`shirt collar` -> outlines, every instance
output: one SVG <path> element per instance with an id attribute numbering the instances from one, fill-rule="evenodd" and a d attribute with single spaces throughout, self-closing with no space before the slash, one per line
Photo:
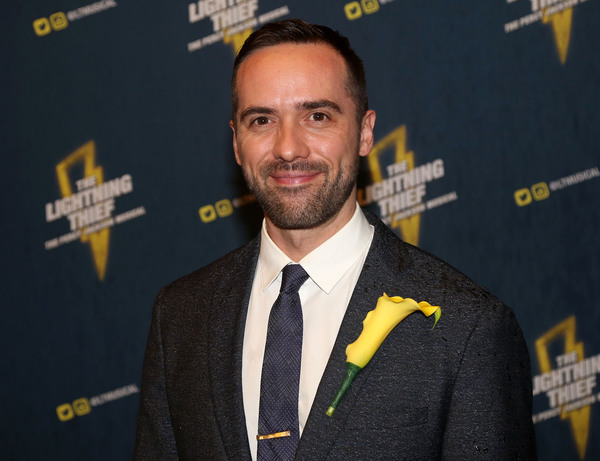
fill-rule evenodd
<path id="1" fill-rule="evenodd" d="M 369 224 L 357 202 L 354 214 L 348 223 L 333 236 L 299 261 L 313 282 L 324 292 L 329 293 L 362 254 L 369 245 L 372 239 L 374 228 Z M 260 287 L 264 292 L 277 279 L 283 267 L 294 262 L 278 248 L 268 235 L 264 220 L 261 231 L 261 244 L 259 258 Z"/>

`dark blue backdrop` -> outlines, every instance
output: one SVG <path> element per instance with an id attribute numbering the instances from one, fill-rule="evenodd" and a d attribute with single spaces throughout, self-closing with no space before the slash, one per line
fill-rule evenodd
<path id="1" fill-rule="evenodd" d="M 246 30 L 278 17 L 298 17 L 332 26 L 348 36 L 366 65 L 371 106 L 377 111 L 378 161 L 363 162 L 361 197 L 371 197 L 377 182 L 389 178 L 388 165 L 405 162 L 407 170 L 442 164 L 435 177 L 422 182 L 419 201 L 382 215 L 402 237 L 440 256 L 498 295 L 515 310 L 529 344 L 533 374 L 542 388 L 533 399 L 540 460 L 599 459 L 600 453 L 599 356 L 599 211 L 600 41 L 598 1 L 465 0 L 424 2 L 400 0 L 322 1 L 275 0 L 172 2 L 54 0 L 14 2 L 5 11 L 2 30 L 2 220 L 3 318 L 0 338 L 3 354 L 1 397 L 3 459 L 116 460 L 131 458 L 143 354 L 153 299 L 160 286 L 211 261 L 245 242 L 257 232 L 261 215 L 247 195 L 231 149 L 229 79 L 235 44 L 242 40 Z M 568 366 L 587 358 L 589 366 L 574 388 L 569 378 Z M 130 175 L 132 189 L 103 191 L 97 187 Z M 381 215 L 384 200 L 397 200 L 399 190 L 364 205 Z M 220 3 L 238 4 L 200 18 L 201 12 Z M 562 369 L 563 383 L 548 386 L 548 373 Z M 53 218 L 46 210 L 80 214 Z M 64 198 L 65 186 L 80 199 Z M 70 225 L 87 218 L 87 226 Z"/>

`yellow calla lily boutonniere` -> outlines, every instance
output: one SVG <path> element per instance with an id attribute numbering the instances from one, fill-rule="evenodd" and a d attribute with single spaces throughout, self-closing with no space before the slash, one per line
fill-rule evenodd
<path id="1" fill-rule="evenodd" d="M 369 312 L 363 322 L 363 329 L 357 340 L 347 346 L 346 350 L 347 362 L 346 360 L 347 370 L 346 375 L 334 399 L 326 412 L 328 416 L 332 415 L 358 372 L 367 365 L 375 353 L 388 335 L 401 321 L 414 312 L 420 311 L 427 317 L 435 315 L 434 328 L 442 314 L 439 306 L 432 306 L 428 303 L 423 301 L 418 303 L 412 299 L 397 296 L 389 297 L 384 293 L 378 300 L 375 309 Z"/>

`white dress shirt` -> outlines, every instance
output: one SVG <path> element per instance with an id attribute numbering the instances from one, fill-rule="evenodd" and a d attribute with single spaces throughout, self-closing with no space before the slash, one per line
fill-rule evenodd
<path id="1" fill-rule="evenodd" d="M 374 231 L 357 204 L 355 212 L 350 221 L 332 237 L 299 261 L 310 277 L 299 290 L 303 314 L 303 344 L 299 392 L 299 426 L 301 435 L 307 419 L 323 373 L 333 347 L 340 326 L 372 241 Z M 252 459 L 256 461 L 261 372 L 270 310 L 279 293 L 281 282 L 281 269 L 292 261 L 271 241 L 263 221 L 261 233 L 261 245 L 257 268 L 253 282 L 245 329 L 243 349 L 242 382 L 244 408 Z"/>

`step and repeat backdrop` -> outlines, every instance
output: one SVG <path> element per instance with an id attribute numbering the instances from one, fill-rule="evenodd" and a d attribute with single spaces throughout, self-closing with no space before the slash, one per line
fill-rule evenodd
<path id="1" fill-rule="evenodd" d="M 498 295 L 515 311 L 526 337 L 531 357 L 534 398 L 533 414 L 540 460 L 600 460 L 600 147 L 600 0 L 441 0 L 425 2 L 410 0 L 183 0 L 171 1 L 145 0 L 40 0 L 5 4 L 2 31 L 2 199 L 1 458 L 9 460 L 127 460 L 132 456 L 143 356 L 154 297 L 162 286 L 243 244 L 258 232 L 262 214 L 244 186 L 231 146 L 229 77 L 236 50 L 251 31 L 272 20 L 296 17 L 328 25 L 346 35 L 366 64 L 371 107 L 377 111 L 376 145 L 362 165 L 358 201 L 377 214 L 402 238 L 441 257 Z"/>

